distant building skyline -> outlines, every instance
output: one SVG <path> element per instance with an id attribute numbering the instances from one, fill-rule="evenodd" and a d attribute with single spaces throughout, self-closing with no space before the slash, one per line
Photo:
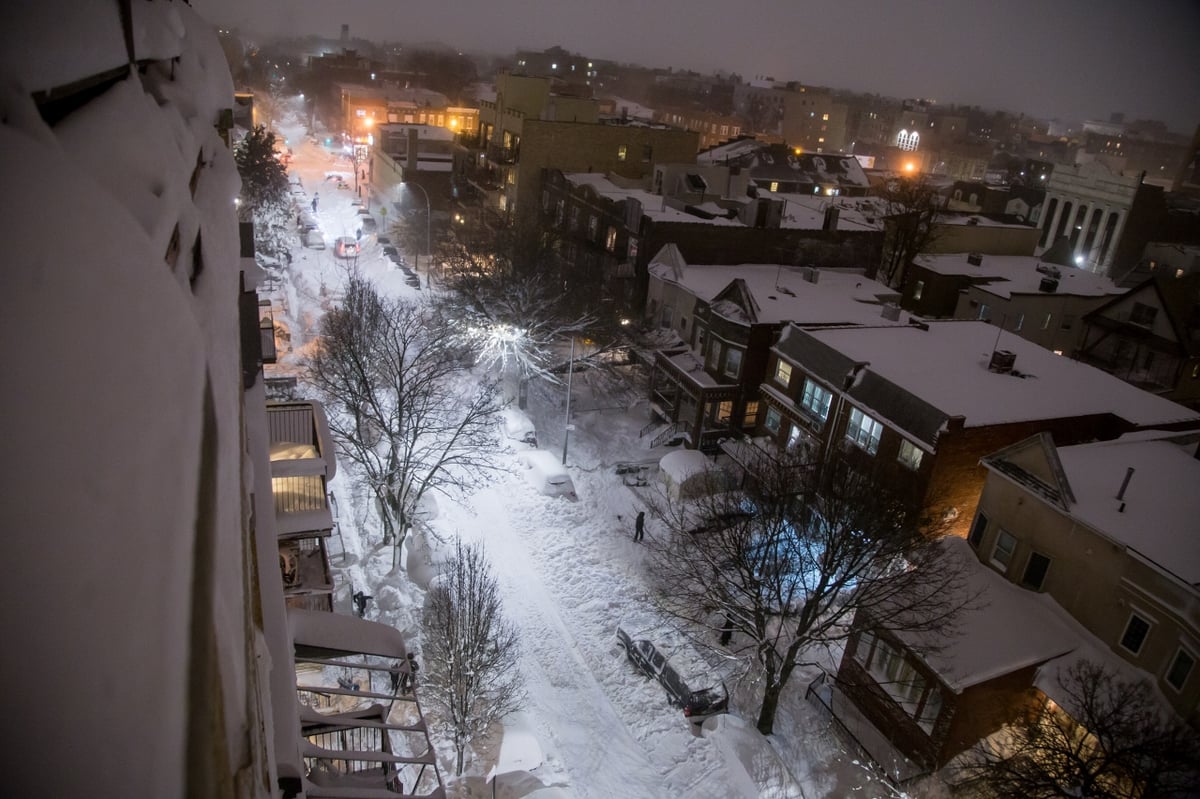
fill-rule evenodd
<path id="1" fill-rule="evenodd" d="M 1022 0 L 1001 4 L 947 0 L 917 0 L 901 10 L 864 0 L 847 0 L 835 7 L 780 7 L 765 0 L 746 0 L 731 18 L 729 5 L 708 0 L 662 0 L 649 6 L 622 0 L 587 7 L 545 6 L 526 0 L 499 3 L 469 0 L 397 14 L 395 5 L 381 0 L 363 0 L 335 6 L 315 0 L 193 0 L 197 11 L 212 23 L 254 33 L 293 36 L 315 34 L 337 39 L 346 24 L 352 37 L 417 43 L 437 40 L 473 53 L 511 55 L 519 49 L 543 49 L 556 45 L 591 58 L 665 68 L 734 72 L 748 81 L 758 75 L 899 98 L 926 97 L 943 104 L 966 104 L 1076 123 L 1124 112 L 1126 119 L 1160 119 L 1174 132 L 1191 133 L 1200 121 L 1200 80 L 1195 79 L 1193 43 L 1200 38 L 1200 5 L 1190 0 L 1157 0 L 1134 7 L 1114 0 L 1065 0 L 1051 4 Z"/>

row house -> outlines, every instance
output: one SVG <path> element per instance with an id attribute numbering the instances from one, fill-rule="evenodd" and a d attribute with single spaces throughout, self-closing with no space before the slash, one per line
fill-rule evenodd
<path id="1" fill-rule="evenodd" d="M 653 121 L 696 132 L 699 136 L 698 149 L 707 149 L 740 136 L 742 131 L 741 121 L 738 117 L 699 109 L 664 107 L 660 106 L 654 112 Z"/>
<path id="2" fill-rule="evenodd" d="M 1082 318 L 1083 335 L 1075 357 L 1145 390 L 1193 407 L 1200 405 L 1200 274 L 1185 274 L 1179 277 L 1172 274 L 1157 274 L 1126 293 L 1111 299 Z"/>
<path id="3" fill-rule="evenodd" d="M 475 129 L 478 119 L 478 109 L 453 105 L 444 95 L 426 89 L 346 83 L 335 83 L 333 88 L 337 96 L 338 118 L 343 134 L 354 143 L 371 145 L 378 140 L 380 126 L 391 124 L 426 125 L 441 127 L 456 133 Z"/>
<path id="4" fill-rule="evenodd" d="M 910 321 L 909 325 L 810 330 L 790 324 L 772 349 L 761 390 L 761 422 L 757 431 L 768 447 L 804 447 L 817 462 L 841 456 L 908 490 L 914 502 L 945 515 L 950 533 L 965 538 L 984 480 L 979 458 L 1038 432 L 1048 432 L 1061 444 L 1112 439 L 1126 432 L 1161 427 L 1188 429 L 1200 427 L 1200 413 L 1149 394 L 1082 363 L 1064 358 L 1013 334 L 979 321 Z"/>
<path id="5" fill-rule="evenodd" d="M 902 307 L 924 317 L 976 319 L 997 325 L 1058 354 L 1074 352 L 1083 336 L 1083 316 L 1126 291 L 1117 287 L 1109 278 L 1078 268 L 1050 263 L 1032 256 L 1001 256 L 976 253 L 948 253 L 916 256 L 910 267 L 901 303 Z"/>
<path id="6" fill-rule="evenodd" d="M 757 387 L 764 381 L 769 352 L 781 329 L 790 321 L 814 327 L 877 323 L 894 294 L 885 286 L 865 278 L 861 273 L 789 267 L 777 264 L 689 265 L 675 247 L 667 246 L 650 266 L 650 286 L 647 304 L 648 321 L 675 343 L 655 351 L 650 378 L 651 408 L 661 429 L 655 440 L 683 438 L 689 447 L 714 454 L 723 439 L 739 439 L 762 423 Z M 889 305 L 898 322 L 899 308 Z"/>
<path id="7" fill-rule="evenodd" d="M 840 205 L 841 198 L 777 195 L 748 196 L 747 173 L 721 164 L 655 164 L 649 190 L 642 182 L 624 180 L 615 174 L 546 172 L 541 200 L 541 225 L 559 237 L 565 272 L 576 270 L 587 275 L 601 269 L 609 296 L 623 298 L 630 308 L 643 308 L 649 279 L 648 265 L 665 246 L 671 245 L 688 261 L 711 264 L 768 263 L 860 269 L 878 262 L 882 236 L 882 221 L 864 219 L 864 213 L 850 205 Z"/>
<path id="8" fill-rule="evenodd" d="M 1200 509 L 1200 496 L 1178 488 L 1200 482 L 1197 435 L 1140 434 L 1111 441 L 1057 447 L 1048 433 L 1038 433 L 982 459 L 987 475 L 967 540 L 947 540 L 948 568 L 961 569 L 967 594 L 977 598 L 953 622 L 958 633 L 934 649 L 921 635 L 892 631 L 860 616 L 841 662 L 833 691 L 846 701 L 832 703 L 846 718 L 871 725 L 885 742 L 871 756 L 908 776 L 937 768 L 1018 717 L 1041 711 L 1080 715 L 1059 678 L 1084 661 L 1104 667 L 1122 681 L 1152 684 L 1164 711 L 1200 725 L 1200 545 L 1191 531 Z"/>

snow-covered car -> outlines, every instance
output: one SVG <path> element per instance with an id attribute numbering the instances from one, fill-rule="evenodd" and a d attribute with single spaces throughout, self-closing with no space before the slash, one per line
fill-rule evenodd
<path id="1" fill-rule="evenodd" d="M 554 454 L 544 450 L 529 450 L 518 453 L 517 461 L 526 468 L 528 477 L 536 489 L 541 493 L 548 496 L 561 496 L 573 499 L 577 498 L 573 481 L 560 461 Z"/>
<path id="2" fill-rule="evenodd" d="M 314 228 L 305 230 L 301 235 L 305 247 L 316 249 L 324 250 L 326 246 L 324 235 L 319 229 Z"/>
<path id="3" fill-rule="evenodd" d="M 515 408 L 506 408 L 501 412 L 500 425 L 501 432 L 506 439 L 522 443 L 537 448 L 536 430 L 533 423 L 526 414 Z"/>
<path id="4" fill-rule="evenodd" d="M 319 228 L 319 223 L 314 214 L 308 211 L 301 211 L 297 217 L 297 226 L 303 231 Z"/>
<path id="5" fill-rule="evenodd" d="M 334 251 L 336 256 L 342 258 L 353 258 L 358 256 L 360 250 L 358 241 L 353 237 L 340 237 L 336 240 Z"/>

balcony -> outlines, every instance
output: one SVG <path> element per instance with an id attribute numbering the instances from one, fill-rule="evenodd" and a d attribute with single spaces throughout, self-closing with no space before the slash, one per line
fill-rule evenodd
<path id="1" fill-rule="evenodd" d="M 505 147 L 494 144 L 489 144 L 487 148 L 487 158 L 491 163 L 499 165 L 510 165 L 516 162 L 518 156 L 518 152 L 517 148 L 511 147 Z"/>
<path id="2" fill-rule="evenodd" d="M 323 411 L 317 402 L 274 402 L 267 405 L 273 507 L 275 515 L 280 567 L 286 602 L 289 607 L 332 612 L 333 583 L 325 540 L 332 532 L 334 523 L 327 490 L 327 481 L 337 470 L 332 454 L 332 445 Z"/>
<path id="3" fill-rule="evenodd" d="M 444 797 L 436 759 L 416 692 L 400 693 L 400 678 L 406 670 L 406 646 L 402 635 L 392 627 L 351 617 L 288 609 L 288 625 L 294 645 L 297 697 L 300 703 L 300 751 L 305 764 L 304 789 L 308 797 Z"/>

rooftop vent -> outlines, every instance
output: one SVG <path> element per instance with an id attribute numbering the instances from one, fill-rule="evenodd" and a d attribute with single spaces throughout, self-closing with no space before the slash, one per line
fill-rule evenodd
<path id="1" fill-rule="evenodd" d="M 814 266 L 812 266 L 803 268 L 802 273 L 803 279 L 807 282 L 814 283 L 814 284 L 819 282 L 820 272 L 819 268 Z"/>
<path id="2" fill-rule="evenodd" d="M 975 266 L 981 266 L 983 259 L 982 253 L 973 252 L 968 254 L 967 260 L 968 264 Z"/>
<path id="3" fill-rule="evenodd" d="M 1040 280 L 1039 287 L 1039 291 L 1046 293 L 1054 293 L 1059 285 L 1059 280 L 1052 277 L 1044 277 Z"/>
<path id="4" fill-rule="evenodd" d="M 979 217 L 971 217 L 967 219 L 967 224 L 975 226 L 979 225 Z"/>
<path id="5" fill-rule="evenodd" d="M 882 306 L 881 317 L 890 321 L 899 321 L 900 315 L 900 307 L 893 303 L 888 303 Z"/>
<path id="6" fill-rule="evenodd" d="M 1016 353 L 1006 350 L 996 350 L 992 353 L 988 367 L 990 371 L 1003 374 L 1010 373 L 1014 368 Z"/>

